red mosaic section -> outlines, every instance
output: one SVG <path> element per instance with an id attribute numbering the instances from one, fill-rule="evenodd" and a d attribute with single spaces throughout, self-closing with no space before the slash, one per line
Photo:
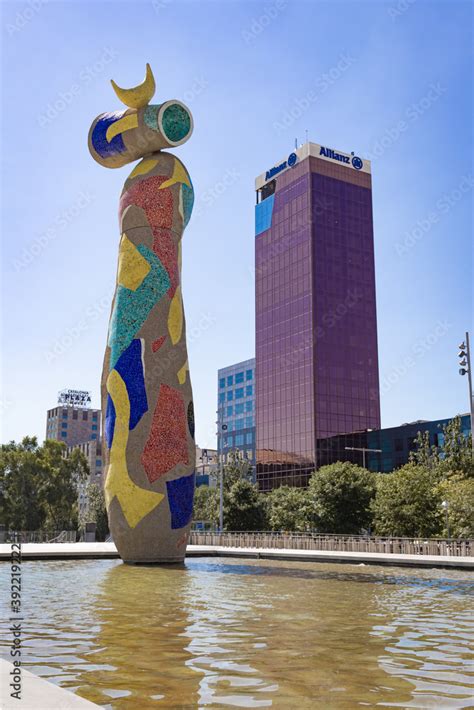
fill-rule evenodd
<path id="1" fill-rule="evenodd" d="M 166 335 L 164 335 L 152 342 L 152 351 L 154 352 L 158 351 L 163 344 L 166 339 Z"/>
<path id="2" fill-rule="evenodd" d="M 151 227 L 158 227 L 168 229 L 172 228 L 173 212 L 173 198 L 171 190 L 167 188 L 160 190 L 160 185 L 169 179 L 168 176 L 162 175 L 154 176 L 138 181 L 127 190 L 121 197 L 119 211 L 120 219 L 125 209 L 130 205 L 134 205 L 144 210 L 148 221 Z"/>
<path id="3" fill-rule="evenodd" d="M 174 294 L 179 283 L 179 275 L 177 247 L 173 240 L 172 232 L 170 230 L 154 227 L 153 232 L 154 239 L 153 242 L 153 250 L 158 257 L 168 273 L 170 280 L 170 287 L 167 292 L 170 298 L 173 298 Z"/>
<path id="4" fill-rule="evenodd" d="M 142 455 L 141 460 L 146 472 L 150 484 L 167 473 L 178 464 L 189 464 L 187 441 L 187 427 L 184 400 L 179 391 L 167 385 L 161 384 L 149 436 Z"/>

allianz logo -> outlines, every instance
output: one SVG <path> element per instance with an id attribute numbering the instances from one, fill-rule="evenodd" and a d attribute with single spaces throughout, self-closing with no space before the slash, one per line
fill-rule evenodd
<path id="1" fill-rule="evenodd" d="M 334 151 L 334 150 L 327 148 L 321 146 L 319 154 L 323 156 L 343 163 L 350 164 L 357 170 L 362 169 L 363 165 L 363 160 L 359 157 L 354 155 L 353 151 L 350 156 L 343 155 Z"/>

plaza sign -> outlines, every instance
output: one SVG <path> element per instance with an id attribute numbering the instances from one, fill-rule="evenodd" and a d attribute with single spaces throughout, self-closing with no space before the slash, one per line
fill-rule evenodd
<path id="1" fill-rule="evenodd" d="M 89 391 L 83 391 L 70 389 L 66 389 L 58 392 L 58 403 L 70 406 L 87 407 L 91 402 L 91 395 Z"/>

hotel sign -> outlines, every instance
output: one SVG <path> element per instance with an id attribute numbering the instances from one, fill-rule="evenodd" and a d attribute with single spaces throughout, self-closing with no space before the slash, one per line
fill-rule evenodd
<path id="1" fill-rule="evenodd" d="M 66 389 L 58 392 L 58 403 L 64 405 L 82 407 L 87 407 L 91 402 L 91 395 L 89 391 L 83 391 L 70 389 Z"/>

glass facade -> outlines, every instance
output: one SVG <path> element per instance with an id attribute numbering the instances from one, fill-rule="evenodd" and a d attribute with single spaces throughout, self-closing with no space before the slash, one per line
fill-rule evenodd
<path id="1" fill-rule="evenodd" d="M 257 191 L 256 224 L 256 359 L 257 480 L 262 491 L 284 484 L 305 485 L 311 472 L 322 463 L 325 456 L 321 440 L 340 434 L 380 427 L 371 183 L 371 174 L 309 155 Z M 259 216 L 270 197 L 272 201 L 270 219 L 266 205 L 264 221 Z"/>
<path id="2" fill-rule="evenodd" d="M 256 444 L 255 429 L 255 359 L 251 359 L 218 370 L 218 423 L 218 450 L 223 460 L 226 461 L 231 451 L 238 451 L 242 457 L 246 458 L 255 466 L 255 448 Z"/>

